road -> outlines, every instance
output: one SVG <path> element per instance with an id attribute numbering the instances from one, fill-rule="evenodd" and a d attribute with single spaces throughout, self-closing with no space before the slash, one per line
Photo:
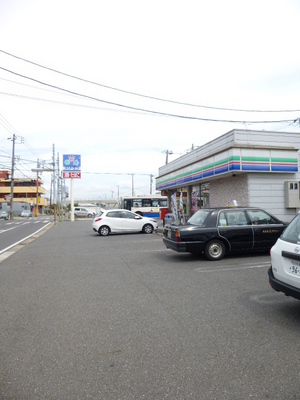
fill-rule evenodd
<path id="1" fill-rule="evenodd" d="M 12 220 L 8 220 L 0 219 L 0 254 L 13 246 L 17 243 L 19 243 L 23 240 L 35 234 L 49 225 L 53 221 L 53 217 L 42 216 L 35 218 L 16 218 Z"/>
<path id="2" fill-rule="evenodd" d="M 267 272 L 270 261 L 269 254 L 227 257 L 220 262 L 209 262 L 203 257 L 176 253 L 166 249 L 159 234 L 145 235 L 141 234 L 101 237 L 91 231 L 91 221 L 65 221 L 54 226 L 34 241 L 25 246 L 0 264 L 0 316 L 1 320 L 0 353 L 0 399 L 173 399 L 229 399 L 299 399 L 299 353 L 300 302 L 273 291 L 268 285 Z"/>

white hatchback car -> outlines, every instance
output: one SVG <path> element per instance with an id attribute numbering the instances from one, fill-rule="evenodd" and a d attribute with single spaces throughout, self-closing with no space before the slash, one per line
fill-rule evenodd
<path id="1" fill-rule="evenodd" d="M 158 222 L 154 219 L 140 216 L 133 212 L 127 210 L 121 209 L 113 209 L 111 210 L 105 210 L 96 215 L 93 221 L 92 226 L 93 230 L 98 233 L 102 236 L 106 236 L 112 233 L 118 233 L 141 232 L 149 234 L 158 229 Z"/>
<path id="2" fill-rule="evenodd" d="M 269 282 L 272 288 L 277 291 L 282 292 L 288 296 L 291 296 L 300 300 L 300 213 L 289 224 L 275 244 L 271 249 L 271 266 L 268 272 L 269 278 Z"/>

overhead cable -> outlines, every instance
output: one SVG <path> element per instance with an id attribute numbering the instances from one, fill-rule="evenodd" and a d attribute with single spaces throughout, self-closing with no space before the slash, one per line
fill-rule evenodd
<path id="1" fill-rule="evenodd" d="M 86 95 L 66 89 L 53 85 L 43 82 L 38 80 L 10 70 L 2 67 L 0 69 L 23 78 L 30 80 L 45 86 L 54 88 L 62 91 L 68 93 L 84 98 L 95 101 L 123 108 L 147 113 L 151 114 L 171 117 L 192 120 L 197 120 L 213 122 L 230 123 L 239 123 L 258 124 L 277 123 L 288 122 L 292 121 L 291 119 L 283 120 L 254 121 L 242 120 L 221 119 L 205 118 L 200 117 L 190 116 L 168 113 L 136 107 L 124 105 L 124 104 L 112 102 Z"/>
<path id="2" fill-rule="evenodd" d="M 191 107 L 200 108 L 210 109 L 215 110 L 230 111 L 252 113 L 276 113 L 299 112 L 299 109 L 289 110 L 269 110 L 247 109 L 241 109 L 222 107 L 218 107 L 203 105 L 194 104 L 185 102 L 181 102 L 168 99 L 165 99 L 138 93 L 121 89 L 98 83 L 97 82 L 82 78 L 66 73 L 60 71 L 40 64 L 26 59 L 12 54 L 0 49 L 0 52 L 9 56 L 31 64 L 36 66 L 56 73 L 74 79 L 84 82 L 102 87 L 108 89 L 132 95 L 144 98 L 146 98 L 158 101 L 187 106 Z"/>

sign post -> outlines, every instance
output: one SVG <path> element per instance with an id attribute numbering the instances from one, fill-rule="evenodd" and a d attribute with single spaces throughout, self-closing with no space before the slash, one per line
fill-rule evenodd
<path id="1" fill-rule="evenodd" d="M 77 155 L 70 154 L 66 155 L 63 155 L 63 178 L 65 179 L 69 179 L 71 180 L 70 184 L 71 210 L 71 221 L 74 222 L 74 205 L 73 184 L 73 179 L 81 179 L 81 155 Z"/>

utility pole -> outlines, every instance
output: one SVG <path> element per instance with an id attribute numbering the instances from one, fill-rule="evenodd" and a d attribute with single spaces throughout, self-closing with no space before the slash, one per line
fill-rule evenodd
<path id="1" fill-rule="evenodd" d="M 54 222 L 56 225 L 56 184 L 55 167 L 55 146 L 53 143 L 53 196 L 54 214 Z"/>
<path id="2" fill-rule="evenodd" d="M 134 196 L 134 174 L 130 174 L 132 175 L 132 196 Z"/>
<path id="3" fill-rule="evenodd" d="M 174 154 L 172 150 L 165 150 L 161 153 L 165 153 L 166 155 L 166 159 L 165 164 L 168 164 L 168 157 L 170 153 L 170 155 Z"/>
<path id="4" fill-rule="evenodd" d="M 59 217 L 60 219 L 60 209 L 61 203 L 60 205 L 61 195 L 60 188 L 60 184 L 61 178 L 60 180 L 59 163 L 59 153 L 57 153 L 57 209 Z"/>
<path id="5" fill-rule="evenodd" d="M 41 168 L 40 165 L 39 158 L 37 161 L 37 168 L 31 169 L 32 172 L 37 172 L 37 178 L 36 183 L 37 187 L 36 204 L 36 216 L 38 216 L 38 174 L 44 172 L 53 172 L 53 169 L 47 168 Z"/>
<path id="6" fill-rule="evenodd" d="M 53 177 L 51 174 L 51 178 L 50 191 L 50 213 L 51 215 L 52 207 L 52 191 L 53 181 Z"/>
<path id="7" fill-rule="evenodd" d="M 12 148 L 12 159 L 11 178 L 11 186 L 10 205 L 10 218 L 12 221 L 13 217 L 13 205 L 14 187 L 14 176 L 15 158 L 15 144 L 16 136 L 17 135 L 13 134 L 12 143 L 13 141 Z"/>
<path id="8" fill-rule="evenodd" d="M 40 167 L 39 159 L 37 159 L 37 172 L 36 187 L 36 209 L 35 216 L 38 217 L 38 170 Z"/>
<path id="9" fill-rule="evenodd" d="M 153 176 L 154 175 L 150 174 L 150 194 L 152 194 L 152 188 L 153 180 Z"/>

